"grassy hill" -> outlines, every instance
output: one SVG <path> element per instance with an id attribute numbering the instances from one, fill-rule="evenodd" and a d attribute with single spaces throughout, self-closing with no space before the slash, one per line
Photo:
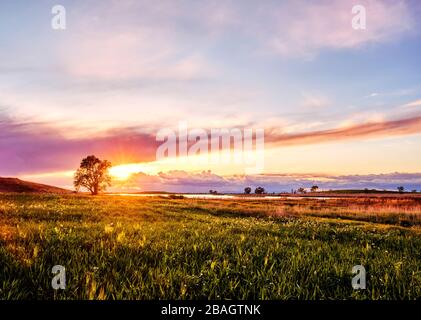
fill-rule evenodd
<path id="1" fill-rule="evenodd" d="M 71 191 L 64 189 L 52 186 L 21 180 L 17 178 L 8 178 L 0 177 L 0 192 L 5 193 L 58 193 L 62 194 L 65 193 L 70 193 Z"/>

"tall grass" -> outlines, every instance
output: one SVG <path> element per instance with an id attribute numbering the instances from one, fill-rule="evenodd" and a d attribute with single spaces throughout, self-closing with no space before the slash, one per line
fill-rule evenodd
<path id="1" fill-rule="evenodd" d="M 275 213 L 280 216 L 301 216 L 305 215 L 329 218 L 338 218 L 387 224 L 406 226 L 421 226 L 421 198 L 388 198 L 384 197 L 374 198 L 359 198 L 341 198 L 343 199 L 333 198 L 325 200 L 307 198 L 299 201 L 286 200 L 280 203 Z"/>
<path id="2" fill-rule="evenodd" d="M 167 199 L 157 198 L 109 196 L 0 195 L 0 299 L 252 299 L 416 299 L 421 297 L 421 242 L 420 231 L 416 223 L 410 228 L 363 219 L 357 221 L 339 220 L 334 217 L 312 217 L 318 209 L 312 208 L 307 213 L 299 206 L 280 201 Z M 351 288 L 351 267 L 357 264 L 364 265 L 368 273 L 366 290 L 356 291 Z M 51 288 L 51 268 L 58 264 L 66 266 L 67 290 L 56 291 Z M 298 212 L 291 216 L 285 215 L 277 216 L 277 211 L 287 207 Z"/>

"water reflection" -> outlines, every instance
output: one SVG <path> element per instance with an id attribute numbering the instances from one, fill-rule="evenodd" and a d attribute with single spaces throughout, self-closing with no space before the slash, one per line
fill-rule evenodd
<path id="1" fill-rule="evenodd" d="M 338 199 L 340 197 L 325 197 L 311 196 L 307 197 L 295 196 L 281 195 L 283 196 L 275 195 L 249 196 L 222 194 L 175 194 L 143 193 L 117 193 L 112 195 L 124 196 L 141 197 L 156 197 L 156 196 L 169 198 L 174 197 L 182 197 L 190 199 L 232 199 L 255 200 L 278 200 L 285 199 L 296 200 L 309 199 L 326 200 L 334 198 L 334 199 Z"/>

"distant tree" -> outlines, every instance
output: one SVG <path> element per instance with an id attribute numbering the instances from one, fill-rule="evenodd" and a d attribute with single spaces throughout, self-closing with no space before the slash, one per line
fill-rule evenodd
<path id="1" fill-rule="evenodd" d="M 246 194 L 250 194 L 252 190 L 251 187 L 247 187 L 244 189 L 244 193 Z"/>
<path id="2" fill-rule="evenodd" d="M 311 192 L 317 192 L 317 191 L 319 188 L 317 185 L 313 185 L 311 188 Z"/>
<path id="3" fill-rule="evenodd" d="M 209 190 L 209 193 L 212 194 L 216 194 L 219 193 L 215 190 Z"/>
<path id="4" fill-rule="evenodd" d="M 96 195 L 100 192 L 105 190 L 109 186 L 111 185 L 111 177 L 109 174 L 109 169 L 111 168 L 111 164 L 109 161 L 105 160 L 102 161 L 93 155 L 90 155 L 82 160 L 80 166 L 75 173 L 74 178 L 74 186 L 77 192 L 83 187 L 90 191 L 92 195 Z"/>
<path id="5" fill-rule="evenodd" d="M 257 187 L 255 190 L 255 194 L 261 194 L 265 193 L 265 189 L 262 187 Z"/>
<path id="6" fill-rule="evenodd" d="M 414 189 L 413 188 L 412 193 L 416 193 L 417 191 L 418 190 Z"/>
<path id="7" fill-rule="evenodd" d="M 297 192 L 303 194 L 306 192 L 304 188 L 302 187 L 301 187 L 297 189 Z"/>
<path id="8" fill-rule="evenodd" d="M 209 191 L 210 194 L 213 194 L 213 190 L 211 188 Z"/>
<path id="9" fill-rule="evenodd" d="M 404 191 L 404 187 L 403 186 L 399 186 L 398 188 L 397 186 L 397 189 L 399 193 L 403 193 Z"/>

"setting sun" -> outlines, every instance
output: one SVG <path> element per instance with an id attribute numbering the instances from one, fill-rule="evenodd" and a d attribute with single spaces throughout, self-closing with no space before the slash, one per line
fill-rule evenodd
<path id="1" fill-rule="evenodd" d="M 147 171 L 145 167 L 141 164 L 125 164 L 121 165 L 114 166 L 110 169 L 110 173 L 112 177 L 118 180 L 124 180 L 128 179 L 131 175 L 135 173 Z"/>

